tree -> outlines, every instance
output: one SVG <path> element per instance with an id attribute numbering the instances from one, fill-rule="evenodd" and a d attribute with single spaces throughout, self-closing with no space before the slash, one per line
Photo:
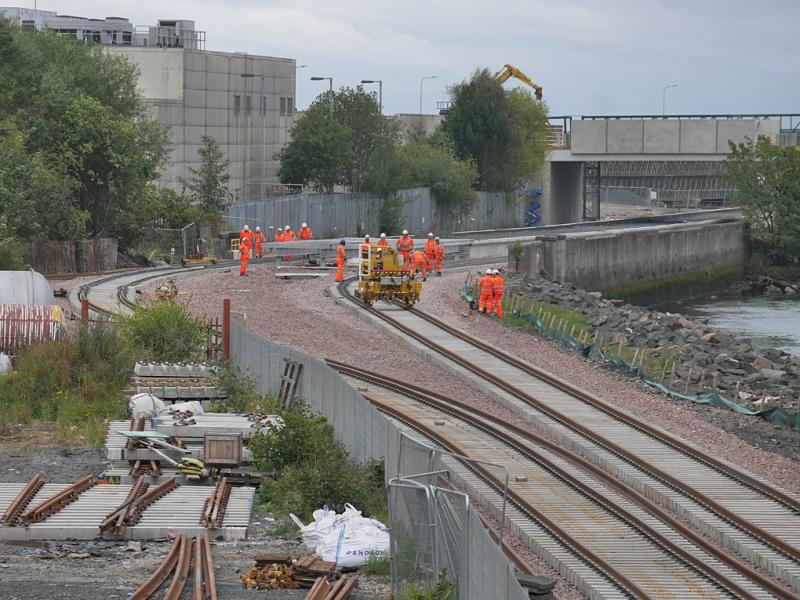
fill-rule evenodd
<path id="1" fill-rule="evenodd" d="M 198 152 L 200 163 L 200 169 L 189 168 L 191 175 L 190 179 L 182 181 L 189 191 L 191 197 L 203 210 L 212 215 L 221 216 L 225 210 L 230 176 L 228 171 L 230 162 L 225 156 L 216 140 L 208 136 L 201 136 L 201 146 Z"/>
<path id="2" fill-rule="evenodd" d="M 366 92 L 359 85 L 356 89 L 344 88 L 334 94 L 332 120 L 330 116 L 327 92 L 318 96 L 305 113 L 295 124 L 290 133 L 290 141 L 277 156 L 281 164 L 278 175 L 283 183 L 299 183 L 310 186 L 330 194 L 336 185 L 345 185 L 355 192 L 364 191 L 375 191 L 383 186 L 387 165 L 391 161 L 399 136 L 399 127 L 395 122 L 382 116 L 375 95 Z"/>
<path id="3" fill-rule="evenodd" d="M 727 177 L 736 189 L 735 201 L 744 208 L 745 216 L 752 236 L 765 242 L 779 253 L 793 257 L 800 257 L 800 150 L 796 147 L 783 147 L 774 145 L 768 137 L 759 136 L 755 141 L 749 138 L 743 143 L 737 144 L 730 143 L 730 153 L 726 160 Z"/>
<path id="4" fill-rule="evenodd" d="M 136 90 L 138 75 L 137 68 L 124 58 L 106 53 L 99 46 L 49 32 L 22 31 L 0 17 L 0 129 L 3 133 L 0 151 L 0 175 L 5 183 L 0 202 L 11 202 L 25 218 L 10 217 L 9 226 L 14 236 L 21 239 L 41 237 L 56 239 L 103 235 L 118 237 L 124 249 L 137 225 L 134 219 L 151 200 L 150 184 L 158 175 L 169 147 L 166 131 L 150 118 Z M 10 168 L 7 158 L 12 156 L 16 167 Z"/>
<path id="5" fill-rule="evenodd" d="M 452 142 L 456 155 L 463 159 L 472 158 L 478 170 L 478 185 L 480 190 L 511 191 L 525 179 L 536 176 L 542 165 L 548 147 L 546 139 L 547 107 L 525 91 L 519 90 L 505 92 L 501 84 L 485 68 L 475 72 L 470 80 L 455 85 L 450 89 L 451 109 L 439 127 Z"/>

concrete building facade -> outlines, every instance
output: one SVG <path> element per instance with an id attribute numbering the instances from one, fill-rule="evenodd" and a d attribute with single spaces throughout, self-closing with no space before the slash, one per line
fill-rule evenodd
<path id="1" fill-rule="evenodd" d="M 203 135 L 215 139 L 230 162 L 230 192 L 239 199 L 256 199 L 276 182 L 278 163 L 272 158 L 287 141 L 295 107 L 296 61 L 292 59 L 186 49 L 162 48 L 109 47 L 107 51 L 127 58 L 140 68 L 139 88 L 155 119 L 170 130 L 170 137 L 173 147 L 159 182 L 161 186 L 181 190 L 181 178 L 190 176 L 190 168 L 199 168 L 198 153 Z"/>

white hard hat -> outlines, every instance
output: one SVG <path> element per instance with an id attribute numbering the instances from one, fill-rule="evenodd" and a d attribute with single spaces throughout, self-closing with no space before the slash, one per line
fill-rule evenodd
<path id="1" fill-rule="evenodd" d="M 439 236 L 435 237 L 435 241 L 439 241 L 441 239 L 438 237 Z"/>
<path id="2" fill-rule="evenodd" d="M 402 233 L 404 235 L 408 235 L 408 230 L 404 229 Z"/>
<path id="3" fill-rule="evenodd" d="M 243 228 L 245 230 L 249 230 L 249 226 L 245 224 Z"/>
<path id="4" fill-rule="evenodd" d="M 492 269 L 486 269 L 485 274 L 490 275 L 488 274 L 493 274 L 493 273 Z"/>
<path id="5" fill-rule="evenodd" d="M 369 239 L 370 238 L 369 234 L 366 234 L 365 237 L 365 239 Z"/>
<path id="6" fill-rule="evenodd" d="M 257 226 L 256 229 L 256 231 L 260 231 L 260 226 Z"/>
<path id="7" fill-rule="evenodd" d="M 386 234 L 385 233 L 381 233 L 380 236 L 382 238 L 386 238 Z"/>
<path id="8" fill-rule="evenodd" d="M 305 228 L 307 227 L 307 223 L 305 222 L 303 222 L 301 226 L 301 227 Z"/>
<path id="9" fill-rule="evenodd" d="M 290 230 L 291 229 L 289 225 L 286 225 L 285 228 L 286 230 Z"/>
<path id="10" fill-rule="evenodd" d="M 275 228 L 271 225 L 269 226 L 268 227 L 269 230 L 273 230 Z"/>
<path id="11" fill-rule="evenodd" d="M 494 268 L 493 273 L 494 275 L 498 275 L 500 274 L 499 270 L 495 269 Z"/>
<path id="12" fill-rule="evenodd" d="M 428 235 L 428 237 L 433 237 L 433 236 L 432 232 L 429 232 Z"/>

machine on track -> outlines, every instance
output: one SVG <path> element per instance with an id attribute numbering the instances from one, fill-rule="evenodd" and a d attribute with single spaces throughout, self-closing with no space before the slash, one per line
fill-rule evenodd
<path id="1" fill-rule="evenodd" d="M 412 279 L 411 274 L 403 263 L 401 256 L 396 249 L 386 246 L 362 244 L 359 249 L 359 271 L 357 296 L 366 304 L 370 306 L 377 300 L 393 301 L 398 300 L 404 302 L 406 306 L 413 306 L 420 298 L 422 287 L 422 281 Z"/>

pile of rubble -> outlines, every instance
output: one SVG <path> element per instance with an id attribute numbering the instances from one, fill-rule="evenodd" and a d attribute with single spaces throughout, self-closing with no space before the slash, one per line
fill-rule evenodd
<path id="1" fill-rule="evenodd" d="M 691 318 L 631 305 L 618 300 L 604 298 L 603 293 L 583 291 L 570 284 L 563 284 L 540 278 L 525 278 L 521 275 L 509 274 L 506 286 L 508 296 L 516 296 L 539 303 L 558 305 L 586 315 L 593 333 L 592 337 L 613 355 L 620 346 L 640 350 L 646 361 L 662 365 L 661 378 L 674 389 L 696 392 L 704 388 L 718 390 L 722 394 L 754 410 L 779 405 L 789 410 L 797 410 L 800 398 L 800 358 L 778 349 L 755 349 L 751 341 L 711 328 L 706 318 Z"/>

